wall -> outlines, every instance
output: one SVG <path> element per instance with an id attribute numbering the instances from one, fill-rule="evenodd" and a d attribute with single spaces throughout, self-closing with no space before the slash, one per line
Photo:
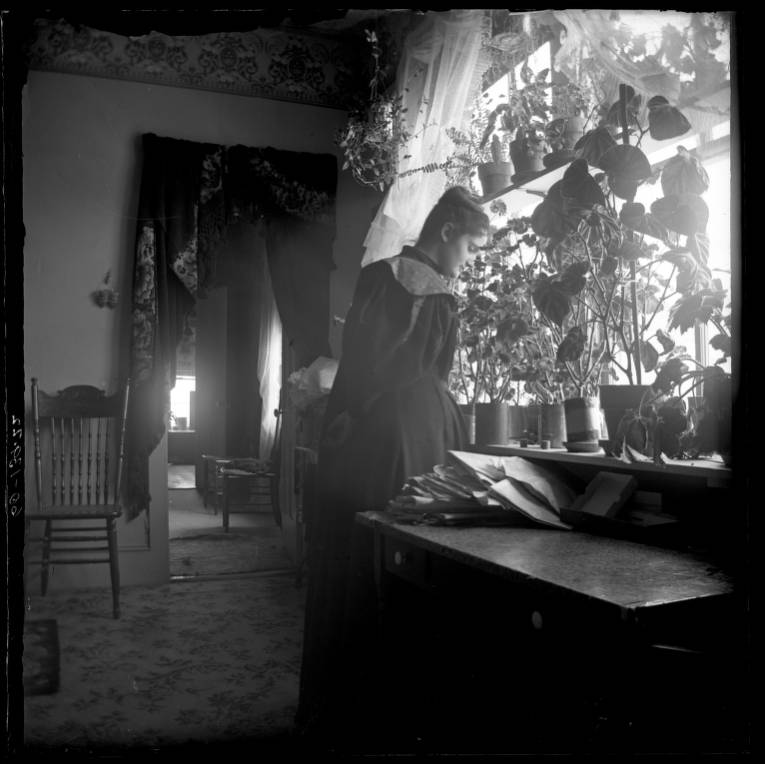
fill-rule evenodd
<path id="1" fill-rule="evenodd" d="M 87 382 L 112 391 L 126 371 L 129 345 L 129 303 L 136 214 L 141 162 L 140 135 L 146 132 L 189 140 L 274 147 L 294 151 L 334 152 L 333 136 L 346 114 L 333 109 L 210 92 L 31 70 L 25 94 L 23 135 L 25 248 L 24 253 L 24 359 L 27 390 L 31 376 L 38 376 L 43 390 L 55 391 L 71 384 Z M 166 445 L 164 441 L 151 457 L 152 506 L 150 516 L 119 527 L 122 585 L 160 582 L 168 579 Z M 363 239 L 381 195 L 358 186 L 347 172 L 340 174 L 337 205 L 338 230 L 334 252 L 337 269 L 332 278 L 331 314 L 346 315 L 360 263 Z M 55 570 L 50 586 L 104 585 L 108 579 L 107 567 L 82 565 Z M 98 287 L 108 269 L 123 298 L 117 310 L 99 309 L 89 300 L 89 293 Z M 333 350 L 339 352 L 339 327 L 332 332 Z M 147 530 L 152 542 L 146 550 Z"/>

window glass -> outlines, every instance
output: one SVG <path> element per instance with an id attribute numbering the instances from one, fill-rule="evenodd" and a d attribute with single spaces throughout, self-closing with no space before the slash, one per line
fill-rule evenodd
<path id="1" fill-rule="evenodd" d="M 171 429 L 193 429 L 194 424 L 191 420 L 191 413 L 190 409 L 191 393 L 195 391 L 195 377 L 187 376 L 177 376 L 176 383 L 170 394 L 171 418 Z"/>

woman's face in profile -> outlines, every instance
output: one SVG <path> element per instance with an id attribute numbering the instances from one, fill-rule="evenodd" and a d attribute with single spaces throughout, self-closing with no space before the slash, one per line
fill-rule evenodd
<path id="1" fill-rule="evenodd" d="M 444 228 L 442 243 L 439 254 L 439 259 L 442 269 L 452 278 L 457 276 L 460 270 L 468 260 L 473 259 L 487 243 L 488 236 L 484 234 L 474 234 L 466 233 L 457 235 L 448 223 Z"/>

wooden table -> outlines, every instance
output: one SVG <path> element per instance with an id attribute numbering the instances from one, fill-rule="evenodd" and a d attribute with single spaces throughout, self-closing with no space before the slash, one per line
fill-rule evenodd
<path id="1" fill-rule="evenodd" d="M 357 515 L 357 526 L 371 534 L 380 639 L 388 656 L 378 678 L 388 703 L 406 702 L 409 716 L 430 709 L 412 735 L 442 745 L 487 750 L 599 750 L 610 745 L 637 750 L 680 750 L 697 734 L 710 736 L 710 746 L 733 746 L 739 711 L 721 707 L 739 670 L 740 610 L 733 579 L 700 555 L 583 533 L 527 527 L 463 528 L 397 525 L 387 513 L 370 512 Z"/>

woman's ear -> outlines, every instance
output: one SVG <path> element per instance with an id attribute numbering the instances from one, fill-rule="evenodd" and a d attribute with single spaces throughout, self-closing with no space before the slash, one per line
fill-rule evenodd
<path id="1" fill-rule="evenodd" d="M 441 238 L 444 243 L 448 242 L 452 238 L 455 228 L 453 222 L 447 222 L 442 226 L 441 233 Z"/>

